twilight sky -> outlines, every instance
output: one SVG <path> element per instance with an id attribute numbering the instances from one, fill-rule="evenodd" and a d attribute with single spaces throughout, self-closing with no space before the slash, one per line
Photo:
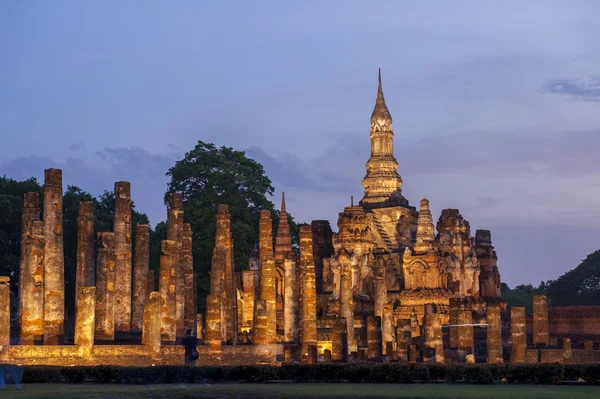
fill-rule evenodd
<path id="1" fill-rule="evenodd" d="M 394 120 L 395 150 L 404 182 L 403 193 L 416 207 L 423 196 L 429 198 L 435 221 L 443 208 L 459 208 L 473 229 L 491 229 L 502 279 L 511 286 L 556 278 L 600 246 L 600 24 L 600 2 L 595 0 L 413 1 L 175 1 L 0 1 L 0 174 L 21 180 L 35 175 L 42 182 L 44 168 L 62 167 L 65 185 L 75 185 L 94 194 L 113 188 L 114 181 L 130 180 L 137 209 L 148 214 L 153 225 L 167 217 L 162 197 L 167 185 L 166 171 L 200 140 L 244 150 L 264 166 L 276 189 L 275 202 L 285 190 L 289 210 L 298 221 L 329 219 L 336 231 L 337 215 L 351 200 L 363 197 L 361 183 L 369 153 L 369 119 L 376 97 L 377 68 L 382 67 L 384 94 Z"/>

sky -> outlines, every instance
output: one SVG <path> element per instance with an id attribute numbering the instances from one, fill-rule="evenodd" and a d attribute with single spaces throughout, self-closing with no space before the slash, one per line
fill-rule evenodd
<path id="1" fill-rule="evenodd" d="M 404 183 L 403 194 L 416 207 L 423 196 L 429 199 L 435 221 L 443 208 L 458 208 L 473 229 L 490 229 L 503 281 L 512 286 L 555 279 L 600 247 L 600 68 L 600 2 L 595 0 L 377 1 L 182 1 L 57 0 L 53 1 L 0 1 L 0 174 L 16 179 L 37 178 L 42 182 L 44 168 L 63 168 L 64 185 L 75 185 L 96 195 L 112 189 L 115 181 L 130 180 L 137 210 L 148 214 L 153 225 L 167 218 L 163 198 L 167 183 L 166 171 L 200 140 L 241 150 L 263 165 L 275 188 L 274 203 L 285 190 L 287 209 L 299 223 L 326 218 L 337 231 L 337 213 L 364 194 L 361 183 L 369 153 L 369 119 L 376 99 L 377 69 L 382 68 L 383 89 L 393 121 L 395 152 Z"/>

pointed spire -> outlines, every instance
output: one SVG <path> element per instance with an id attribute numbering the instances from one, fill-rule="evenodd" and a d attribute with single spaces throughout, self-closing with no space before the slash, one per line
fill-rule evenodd
<path id="1" fill-rule="evenodd" d="M 392 118 L 387 108 L 384 97 L 382 87 L 381 73 L 381 69 L 379 69 L 378 74 L 378 89 L 376 102 L 371 118 L 371 128 L 377 131 L 391 131 Z"/>
<path id="2" fill-rule="evenodd" d="M 416 237 L 416 242 L 414 246 L 415 253 L 423 253 L 428 252 L 433 249 L 433 243 L 435 239 L 435 232 L 431 213 L 429 207 L 429 201 L 425 198 L 423 198 L 420 203 L 420 210 L 418 214 L 418 221 Z"/>
<path id="3" fill-rule="evenodd" d="M 286 193 L 282 192 L 282 196 L 281 209 L 281 213 L 285 213 L 286 211 L 285 194 Z"/>
<path id="4" fill-rule="evenodd" d="M 292 252 L 292 246 L 291 235 L 288 220 L 288 215 L 286 211 L 285 195 L 282 191 L 282 198 L 280 214 L 280 218 L 277 230 L 276 239 L 276 244 L 275 251 L 276 261 L 282 261 L 288 253 Z"/>

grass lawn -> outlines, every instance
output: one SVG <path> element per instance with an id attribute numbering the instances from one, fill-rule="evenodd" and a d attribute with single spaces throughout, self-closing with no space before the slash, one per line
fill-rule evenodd
<path id="1" fill-rule="evenodd" d="M 517 398 L 579 398 L 600 398 L 600 387 L 582 386 L 513 385 L 416 384 L 405 385 L 399 384 L 291 384 L 214 384 L 209 386 L 188 384 L 181 386 L 177 384 L 143 385 L 91 384 L 34 384 L 24 385 L 22 391 L 16 391 L 14 385 L 7 386 L 7 391 L 0 391 L 1 399 L 24 398 L 59 398 L 63 399 L 78 398 L 104 399 L 113 398 L 167 398 L 171 399 L 188 398 L 233 398 L 237 399 L 256 398 L 296 398 L 300 399 L 317 398 Z"/>

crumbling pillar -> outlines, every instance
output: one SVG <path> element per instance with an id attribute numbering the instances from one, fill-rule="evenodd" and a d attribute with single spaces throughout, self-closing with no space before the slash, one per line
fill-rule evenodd
<path id="1" fill-rule="evenodd" d="M 221 311 L 220 296 L 212 295 L 208 295 L 206 298 L 206 332 L 205 341 L 209 346 L 209 351 L 212 353 L 222 353 L 222 342 L 221 319 Z"/>
<path id="2" fill-rule="evenodd" d="M 162 249 L 162 254 L 160 258 L 160 270 L 159 291 L 161 295 L 161 341 L 176 342 L 176 280 L 177 258 L 177 242 L 172 240 L 163 240 L 161 245 Z"/>
<path id="3" fill-rule="evenodd" d="M 38 341 L 42 341 L 44 334 L 44 253 L 45 249 L 44 230 L 44 225 L 42 221 L 38 220 L 26 222 L 25 229 L 25 236 L 22 247 L 22 258 L 25 261 L 20 276 L 22 280 L 22 284 L 19 288 L 21 296 L 21 344 L 26 345 L 31 345 Z"/>
<path id="4" fill-rule="evenodd" d="M 469 310 L 460 310 L 458 316 L 458 350 L 459 360 L 469 363 L 474 363 L 474 333 L 472 323 L 472 312 Z"/>
<path id="5" fill-rule="evenodd" d="M 511 344 L 512 345 L 510 357 L 511 363 L 524 363 L 526 354 L 526 335 L 525 312 L 525 307 L 511 307 Z"/>
<path id="6" fill-rule="evenodd" d="M 148 292 L 149 258 L 149 224 L 136 224 L 135 252 L 134 261 L 133 286 L 132 319 L 132 332 L 137 333 L 142 332 L 143 324 L 143 318 L 145 303 L 150 292 L 154 291 L 153 287 Z"/>
<path id="7" fill-rule="evenodd" d="M 28 192 L 24 194 L 22 214 L 21 233 L 21 247 L 19 283 L 18 318 L 18 324 L 22 333 L 22 328 L 21 323 L 23 318 L 22 313 L 24 303 L 25 285 L 23 281 L 25 276 L 25 271 L 27 262 L 26 255 L 26 243 L 28 228 L 30 230 L 31 222 L 40 220 L 39 194 L 36 192 Z M 43 262 L 41 272 L 43 273 Z M 42 235 L 43 233 L 43 226 L 42 228 Z"/>
<path id="8" fill-rule="evenodd" d="M 417 346 L 413 344 L 412 344 L 408 346 L 408 362 L 412 364 L 416 363 L 418 355 Z"/>
<path id="9" fill-rule="evenodd" d="M 338 260 L 340 269 L 340 317 L 346 319 L 347 330 L 348 350 L 349 353 L 357 351 L 357 343 L 355 339 L 354 324 L 354 309 L 352 281 L 352 265 L 349 259 L 349 255 L 346 251 L 342 250 L 338 256 Z"/>
<path id="10" fill-rule="evenodd" d="M 292 255 L 292 253 L 287 253 L 284 263 L 284 279 L 285 283 L 284 306 L 284 332 L 285 342 L 291 343 L 296 342 L 298 337 L 297 333 L 298 329 L 297 319 L 298 301 L 297 273 L 295 260 Z"/>
<path id="11" fill-rule="evenodd" d="M 449 332 L 449 346 L 452 350 L 458 348 L 458 315 L 461 309 L 460 301 L 456 298 L 450 298 L 449 303 L 449 325 L 450 323 Z"/>
<path id="12" fill-rule="evenodd" d="M 64 339 L 64 265 L 63 234 L 62 171 L 58 169 L 46 169 L 45 174 L 45 183 L 43 191 L 44 197 L 44 223 L 45 245 L 44 268 L 44 344 L 59 344 Z"/>
<path id="13" fill-rule="evenodd" d="M 115 245 L 113 232 L 99 232 L 97 235 L 97 266 L 96 289 L 95 335 L 96 339 L 100 340 L 109 341 L 114 340 L 114 299 L 115 277 Z"/>
<path id="14" fill-rule="evenodd" d="M 196 335 L 198 340 L 203 340 L 204 338 L 204 319 L 203 314 L 199 313 L 196 316 Z"/>
<path id="15" fill-rule="evenodd" d="M 257 300 L 255 306 L 255 315 L 253 329 L 253 343 L 256 345 L 264 345 L 269 343 L 268 338 L 268 330 L 267 311 L 267 307 L 265 301 Z"/>
<path id="16" fill-rule="evenodd" d="M 80 288 L 86 286 L 95 286 L 94 265 L 94 218 L 93 213 L 94 205 L 92 201 L 83 201 L 79 203 L 79 215 L 77 219 L 78 230 L 77 241 L 76 276 L 76 284 L 75 288 L 76 298 L 76 309 L 79 296 Z"/>
<path id="17" fill-rule="evenodd" d="M 243 314 L 242 326 L 245 330 L 250 332 L 253 331 L 253 323 L 255 311 L 255 303 L 257 298 L 258 278 L 258 272 L 255 270 L 242 270 L 243 300 L 243 307 L 242 316 Z"/>
<path id="18" fill-rule="evenodd" d="M 375 316 L 383 317 L 383 310 L 388 301 L 387 298 L 387 289 L 385 267 L 384 261 L 385 257 L 384 255 L 380 255 L 375 257 L 375 266 L 373 272 L 373 282 L 375 294 L 374 301 L 374 312 Z"/>
<path id="19" fill-rule="evenodd" d="M 176 337 L 181 338 L 185 335 L 184 314 L 185 301 L 184 296 L 184 288 L 185 286 L 183 266 L 183 193 L 168 193 L 167 239 L 176 242 L 177 248 L 177 263 L 175 279 L 176 311 L 175 320 L 176 318 Z"/>
<path id="20" fill-rule="evenodd" d="M 384 305 L 382 315 L 382 341 L 387 344 L 388 343 L 395 343 L 395 335 L 393 305 L 390 301 Z M 385 355 L 392 357 L 392 352 L 388 353 L 387 348 L 384 344 Z"/>
<path id="21" fill-rule="evenodd" d="M 487 345 L 488 363 L 493 364 L 499 364 L 503 363 L 502 344 L 502 340 L 501 325 L 502 327 L 500 308 L 498 305 L 489 305 L 487 308 Z"/>
<path id="22" fill-rule="evenodd" d="M 381 355 L 381 349 L 382 345 L 381 340 L 381 317 L 377 316 L 367 316 L 367 359 L 373 361 L 378 360 Z"/>
<path id="23" fill-rule="evenodd" d="M 260 299 L 266 302 L 267 319 L 268 327 L 268 335 L 269 343 L 276 343 L 276 298 L 275 275 L 275 268 L 272 233 L 272 224 L 271 213 L 267 209 L 260 212 L 259 229 L 259 248 L 260 270 Z"/>
<path id="24" fill-rule="evenodd" d="M 311 226 L 301 226 L 299 231 L 300 245 L 300 260 L 303 273 L 302 284 L 303 282 L 302 293 L 302 354 L 304 358 L 308 352 L 309 346 L 317 344 L 316 301 L 316 280 L 312 243 L 312 230 Z"/>
<path id="25" fill-rule="evenodd" d="M 10 277 L 6 276 L 0 276 L 0 346 L 5 346 L 10 344 Z"/>
<path id="26" fill-rule="evenodd" d="M 149 296 L 149 293 L 155 291 L 156 289 L 155 275 L 155 271 L 153 270 L 149 270 L 147 276 L 147 287 L 146 291 L 148 294 Z"/>
<path id="27" fill-rule="evenodd" d="M 340 318 L 333 321 L 332 330 L 332 334 L 331 338 L 332 342 L 332 360 L 336 362 L 346 362 L 348 358 L 347 333 L 346 318 Z"/>
<path id="28" fill-rule="evenodd" d="M 411 342 L 412 336 L 412 328 L 410 319 L 401 319 L 397 321 L 396 332 L 396 350 L 398 354 L 398 360 L 401 362 L 408 362 L 408 349 Z"/>
<path id="29" fill-rule="evenodd" d="M 546 295 L 533 295 L 533 343 L 534 347 L 547 347 L 549 342 L 548 325 L 548 312 Z"/>
<path id="30" fill-rule="evenodd" d="M 146 345 L 154 356 L 160 355 L 161 341 L 161 306 L 162 298 L 160 292 L 152 291 L 145 301 L 143 318 L 142 339 L 142 344 Z"/>
<path id="31" fill-rule="evenodd" d="M 96 287 L 92 286 L 82 286 L 84 287 L 79 287 L 76 314 L 76 321 L 75 328 L 74 343 L 80 347 L 84 356 L 88 356 L 91 355 L 91 351 L 94 344 L 95 320 L 96 294 Z"/>
<path id="32" fill-rule="evenodd" d="M 218 265 L 211 266 L 211 280 L 214 284 L 211 287 L 211 295 L 221 295 L 221 328 L 224 341 L 233 343 L 236 339 L 235 322 L 237 315 L 236 304 L 237 306 L 237 295 L 235 295 L 233 260 L 231 230 L 230 231 L 231 218 L 228 205 L 220 204 L 218 210 L 216 217 L 216 231 L 215 248 L 213 252 L 213 263 L 218 259 Z M 220 283 L 220 287 L 213 286 Z M 213 271 L 215 275 L 213 279 Z"/>
<path id="33" fill-rule="evenodd" d="M 114 297 L 115 329 L 118 332 L 131 332 L 131 310 L 132 288 L 132 235 L 131 210 L 130 183 L 124 181 L 120 182 L 116 182 L 114 190 L 115 197 L 114 230 L 115 238 L 115 286 Z"/>
<path id="34" fill-rule="evenodd" d="M 184 323 L 185 327 L 195 329 L 196 325 L 197 303 L 196 282 L 193 265 L 192 244 L 192 234 L 191 225 L 188 223 L 184 223 L 183 226 L 182 251 L 183 259 L 184 284 Z"/>
<path id="35" fill-rule="evenodd" d="M 570 338 L 564 337 L 563 340 L 563 364 L 571 364 L 572 362 L 572 351 L 571 342 Z"/>
<path id="36" fill-rule="evenodd" d="M 437 363 L 444 364 L 444 352 L 442 336 L 442 324 L 441 315 L 436 313 L 429 313 L 424 315 L 423 326 L 424 338 L 423 361 L 426 363 Z"/>

